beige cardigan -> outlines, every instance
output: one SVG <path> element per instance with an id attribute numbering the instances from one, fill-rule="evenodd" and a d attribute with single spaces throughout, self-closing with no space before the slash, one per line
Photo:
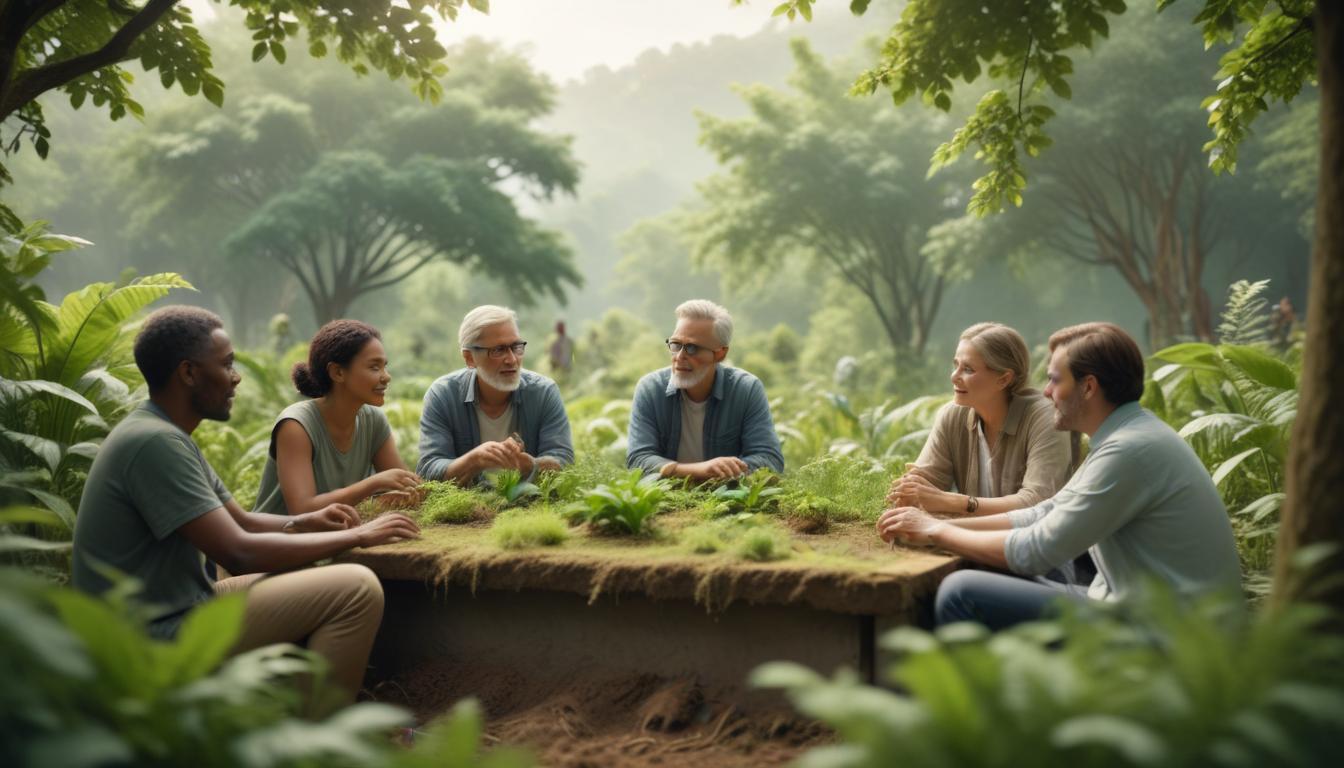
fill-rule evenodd
<path id="1" fill-rule="evenodd" d="M 1077 464 L 1078 447 L 1072 433 L 1054 429 L 1054 406 L 1037 391 L 1028 389 L 1013 397 L 998 441 L 990 461 L 992 498 L 1017 497 L 1017 508 L 1030 507 L 1053 496 L 1068 480 Z M 975 495 L 980 485 L 978 418 L 973 408 L 949 403 L 940 410 L 924 447 L 915 463 L 918 468 L 937 488 Z"/>

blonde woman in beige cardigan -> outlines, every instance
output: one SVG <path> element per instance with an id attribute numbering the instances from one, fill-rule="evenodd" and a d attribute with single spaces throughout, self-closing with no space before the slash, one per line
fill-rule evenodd
<path id="1" fill-rule="evenodd" d="M 893 483 L 887 501 L 896 506 L 917 506 L 930 512 L 951 515 L 988 515 L 1029 507 L 1053 496 L 1067 482 L 1078 457 L 1073 433 L 1057 430 L 1053 405 L 1028 385 L 1029 351 L 1019 332 L 999 323 L 979 323 L 962 332 L 950 375 L 954 400 L 941 409 L 919 458 Z"/>

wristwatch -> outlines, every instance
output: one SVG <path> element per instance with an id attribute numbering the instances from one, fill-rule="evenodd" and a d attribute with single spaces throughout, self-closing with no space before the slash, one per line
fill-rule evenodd
<path id="1" fill-rule="evenodd" d="M 979 501 L 976 497 L 967 495 L 966 512 L 969 514 L 974 514 L 978 509 Z"/>

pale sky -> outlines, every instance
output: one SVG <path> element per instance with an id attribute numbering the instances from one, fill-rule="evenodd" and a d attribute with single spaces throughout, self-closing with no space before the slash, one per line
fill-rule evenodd
<path id="1" fill-rule="evenodd" d="M 754 33 L 768 22 L 775 2 L 756 0 L 745 6 L 732 6 L 729 0 L 491 0 L 489 16 L 464 8 L 456 22 L 443 24 L 441 40 L 447 44 L 471 35 L 499 41 L 512 48 L 525 43 L 534 66 L 560 82 L 581 76 L 589 68 L 602 64 L 614 68 L 630 63 L 646 48 L 669 49 L 673 44 L 703 41 L 720 34 L 743 36 Z"/>

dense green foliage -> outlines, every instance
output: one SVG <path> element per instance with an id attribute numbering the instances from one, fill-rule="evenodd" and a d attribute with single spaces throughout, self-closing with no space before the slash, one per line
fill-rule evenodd
<path id="1" fill-rule="evenodd" d="M 393 730 L 411 724 L 409 712 L 369 701 L 333 712 L 321 703 L 328 691 L 321 656 L 293 646 L 272 646 L 225 658 L 239 634 L 244 605 L 242 596 L 222 597 L 194 611 L 173 642 L 150 640 L 141 621 L 125 601 L 129 583 L 103 601 L 43 581 L 21 571 L 0 568 L 0 667 L 7 681 L 0 696 L 0 761 L 7 765 L 87 765 L 280 767 L 325 764 L 420 766 L 523 765 L 523 760 L 506 752 L 479 760 L 480 711 L 471 702 L 460 706 L 410 752 L 392 745 Z"/>
<path id="2" fill-rule="evenodd" d="M 843 743 L 810 751 L 800 766 L 1090 766 L 1174 766 L 1333 765 L 1338 734 L 1344 726 L 1344 642 L 1317 630 L 1323 614 L 1309 605 L 1247 619 L 1215 602 L 1190 609 L 1158 591 L 1140 605 L 1082 607 L 1061 621 L 1034 623 L 991 635 L 975 624 L 953 624 L 933 633 L 901 627 L 882 638 L 882 647 L 897 657 L 884 676 L 896 689 L 863 686 L 852 672 L 842 671 L 829 679 L 796 664 L 781 661 L 760 667 L 752 676 L 757 685 L 786 689 L 799 710 L 836 728 Z"/>

